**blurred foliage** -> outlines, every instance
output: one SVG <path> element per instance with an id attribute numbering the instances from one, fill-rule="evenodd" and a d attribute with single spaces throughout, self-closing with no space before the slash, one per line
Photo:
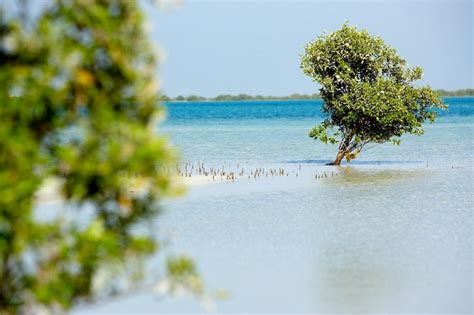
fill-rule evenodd
<path id="1" fill-rule="evenodd" d="M 324 101 L 323 110 L 328 116 L 322 123 L 311 130 L 309 136 L 325 143 L 340 143 L 337 156 L 333 164 L 338 165 L 344 157 L 349 161 L 357 157 L 367 143 L 380 143 L 391 141 L 398 145 L 400 136 L 405 133 L 423 134 L 422 124 L 426 120 L 433 122 L 436 116 L 435 108 L 445 108 L 438 94 L 429 87 L 418 87 L 413 84 L 423 76 L 421 67 L 409 68 L 401 57 L 379 37 L 374 37 L 364 30 L 360 31 L 344 23 L 341 29 L 330 34 L 321 36 L 307 45 L 301 63 L 303 72 L 321 85 L 320 94 Z"/>
<path id="2" fill-rule="evenodd" d="M 209 312 L 216 312 L 215 300 L 225 300 L 230 298 L 230 294 L 225 290 L 218 290 L 212 293 L 208 292 L 205 287 L 195 264 L 193 260 L 185 255 L 168 257 L 166 264 L 167 276 L 158 282 L 155 286 L 154 291 L 159 296 L 181 296 L 190 294 L 194 297 L 198 299 L 202 307 Z"/>
<path id="3" fill-rule="evenodd" d="M 0 7 L 0 296 L 0 314 L 16 313 L 41 308 L 65 310 L 80 302 L 89 302 L 121 291 L 120 278 L 127 274 L 133 281 L 142 278 L 143 259 L 160 248 L 151 223 L 160 210 L 158 203 L 160 197 L 175 191 L 169 171 L 175 162 L 174 154 L 164 137 L 156 135 L 156 123 L 163 113 L 157 102 L 156 54 L 144 29 L 144 15 L 137 1 L 101 0 L 53 0 L 34 18 L 26 18 L 22 10 L 19 15 L 9 4 Z M 52 209 L 40 218 L 36 212 L 38 189 L 51 177 L 58 181 L 63 205 L 59 212 Z M 116 268 L 102 284 L 98 282 L 97 275 L 110 268 Z M 170 271 L 175 277 L 188 272 L 185 265 Z M 189 264 L 189 269 L 195 272 L 195 267 Z"/>
<path id="4" fill-rule="evenodd" d="M 200 295 L 204 294 L 204 287 L 198 273 L 194 262 L 191 258 L 184 256 L 177 256 L 173 257 L 169 257 L 166 265 L 168 273 L 168 278 L 170 281 L 170 287 L 169 289 L 172 294 L 175 291 L 180 287 L 184 288 L 196 294 Z"/>

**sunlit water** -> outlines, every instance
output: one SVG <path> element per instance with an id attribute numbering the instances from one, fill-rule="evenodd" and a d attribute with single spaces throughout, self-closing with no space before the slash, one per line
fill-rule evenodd
<path id="1" fill-rule="evenodd" d="M 404 137 L 401 146 L 381 145 L 364 152 L 359 159 L 339 168 L 323 165 L 335 156 L 336 148 L 315 142 L 307 136 L 308 130 L 321 119 L 320 101 L 193 103 L 169 103 L 169 118 L 159 130 L 169 134 L 172 141 L 181 148 L 182 160 L 193 162 L 200 160 L 210 166 L 239 163 L 242 167 L 283 167 L 289 171 L 289 176 L 276 178 L 240 179 L 233 183 L 216 184 L 191 189 L 185 198 L 165 201 L 165 213 L 156 222 L 158 231 L 173 231 L 174 238 L 169 253 L 187 253 L 194 257 L 209 290 L 224 289 L 230 293 L 229 299 L 216 301 L 217 312 L 294 312 L 471 313 L 473 297 L 472 243 L 474 98 L 446 98 L 450 110 L 441 114 L 435 124 L 426 126 L 426 135 Z M 88 310 L 100 312 L 202 312 L 202 305 L 190 298 L 156 300 L 152 294 L 140 294 Z M 335 176 L 321 178 L 313 177 L 324 172 Z"/>

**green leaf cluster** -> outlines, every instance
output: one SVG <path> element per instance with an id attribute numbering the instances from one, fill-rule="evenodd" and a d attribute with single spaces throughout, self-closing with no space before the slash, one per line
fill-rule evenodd
<path id="1" fill-rule="evenodd" d="M 323 110 L 327 115 L 323 123 L 310 132 L 310 137 L 320 140 L 325 143 L 334 143 L 335 136 L 340 143 L 339 152 L 335 164 L 339 164 L 340 160 L 356 151 L 360 152 L 367 143 L 382 143 L 396 139 L 405 133 L 422 134 L 425 120 L 433 122 L 436 116 L 435 108 L 446 108 L 437 94 L 429 86 L 418 87 L 414 83 L 422 78 L 422 69 L 418 67 L 408 67 L 405 60 L 398 55 L 395 49 L 391 48 L 379 37 L 373 37 L 365 30 L 359 30 L 344 23 L 341 29 L 330 34 L 321 36 L 306 46 L 301 62 L 303 72 L 321 85 L 320 94 L 324 101 Z M 332 137 L 327 136 L 331 130 L 335 130 Z"/>
<path id="2" fill-rule="evenodd" d="M 34 19 L 15 15 L 15 8 L 0 6 L 0 285 L 0 313 L 15 313 L 42 306 L 66 309 L 79 302 L 117 293 L 121 288 L 112 281 L 98 286 L 97 275 L 104 269 L 120 266 L 113 276 L 118 278 L 125 274 L 139 275 L 143 258 L 155 252 L 160 247 L 150 223 L 160 211 L 159 197 L 174 192 L 173 184 L 168 170 L 175 162 L 175 155 L 164 137 L 156 134 L 156 122 L 163 114 L 157 103 L 156 55 L 144 27 L 144 17 L 138 1 L 54 0 Z M 49 179 L 57 181 L 65 205 L 59 212 L 52 209 L 41 219 L 35 211 L 38 191 Z"/>

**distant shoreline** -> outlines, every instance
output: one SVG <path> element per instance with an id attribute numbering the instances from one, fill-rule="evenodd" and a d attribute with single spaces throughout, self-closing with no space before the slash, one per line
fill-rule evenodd
<path id="1" fill-rule="evenodd" d="M 160 101 L 167 102 L 203 102 L 210 101 L 208 102 L 229 101 L 273 101 L 296 100 L 317 100 L 322 98 L 318 93 L 312 94 L 301 94 L 295 93 L 287 96 L 274 96 L 254 95 L 244 94 L 232 95 L 228 94 L 218 95 L 214 97 L 208 97 L 193 95 L 184 96 L 180 95 L 176 97 L 169 97 L 165 95 L 160 95 Z M 435 91 L 442 97 L 453 97 L 474 96 L 474 89 L 466 89 L 450 91 L 440 89 Z"/>
<path id="2" fill-rule="evenodd" d="M 225 94 L 227 95 L 220 95 L 213 97 L 206 97 L 194 95 L 182 96 L 178 96 L 173 98 L 165 95 L 160 95 L 160 101 L 169 102 L 198 102 L 213 101 L 211 102 L 220 101 L 255 101 L 278 100 L 314 100 L 321 99 L 321 96 L 318 94 L 301 94 L 295 93 L 288 96 L 274 96 L 252 95 L 245 94 L 233 95 Z M 474 89 L 463 89 L 451 91 L 440 89 L 435 91 L 442 97 L 465 97 L 474 96 Z"/>

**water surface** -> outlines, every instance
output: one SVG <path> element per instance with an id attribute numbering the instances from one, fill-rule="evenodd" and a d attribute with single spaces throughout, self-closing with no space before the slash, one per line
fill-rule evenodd
<path id="1" fill-rule="evenodd" d="M 473 300 L 472 243 L 474 98 L 445 98 L 450 110 L 441 113 L 436 123 L 425 127 L 426 135 L 403 137 L 401 146 L 379 145 L 363 153 L 359 159 L 339 168 L 324 166 L 336 154 L 336 147 L 323 145 L 307 137 L 308 130 L 322 119 L 320 101 L 210 102 L 168 104 L 169 118 L 159 130 L 168 134 L 173 142 L 180 147 L 183 161 L 203 161 L 209 166 L 234 165 L 238 163 L 247 167 L 283 167 L 291 173 L 289 177 L 239 180 L 234 183 L 193 188 L 185 198 L 165 201 L 166 213 L 156 221 L 157 229 L 164 231 L 172 230 L 176 237 L 169 252 L 188 253 L 194 257 L 210 291 L 222 288 L 230 292 L 230 299 L 216 302 L 219 312 L 296 312 L 329 313 L 337 312 L 422 313 L 471 313 Z M 169 299 L 159 302 L 150 294 L 140 294 L 96 309 L 105 312 L 199 312 L 204 311 L 199 303 L 189 298 Z M 324 172 L 338 174 L 320 180 L 313 176 Z M 301 166 L 300 177 L 294 176 Z"/>

